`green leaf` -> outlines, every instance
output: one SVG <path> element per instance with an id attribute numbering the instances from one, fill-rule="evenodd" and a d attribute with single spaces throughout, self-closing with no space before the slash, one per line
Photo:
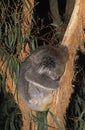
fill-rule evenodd
<path id="1" fill-rule="evenodd" d="M 37 111 L 36 116 L 31 113 L 32 114 L 29 114 L 30 119 L 37 123 L 38 127 L 38 130 L 47 130 L 48 127 L 55 129 L 56 129 L 56 128 L 48 124 L 47 123 L 47 112 L 43 113 L 45 112 L 38 112 Z"/>
<path id="2" fill-rule="evenodd" d="M 8 117 L 5 123 L 5 129 L 3 130 L 8 130 L 9 126 L 8 128 L 9 124 L 9 120 Z"/>
<path id="3" fill-rule="evenodd" d="M 35 41 L 36 40 L 32 39 L 31 44 L 32 50 L 35 50 Z"/>

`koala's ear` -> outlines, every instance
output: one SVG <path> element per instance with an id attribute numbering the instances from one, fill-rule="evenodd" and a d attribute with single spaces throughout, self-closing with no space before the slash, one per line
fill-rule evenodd
<path id="1" fill-rule="evenodd" d="M 34 64 L 39 64 L 40 62 L 42 62 L 42 59 L 45 56 L 46 57 L 46 55 L 48 55 L 49 54 L 49 52 L 51 53 L 52 51 L 51 49 L 53 49 L 53 47 L 50 46 L 43 46 L 36 49 L 34 52 L 31 54 L 30 58 L 34 62 Z M 50 51 L 51 50 L 51 52 Z M 50 50 L 49 50 L 50 49 Z"/>

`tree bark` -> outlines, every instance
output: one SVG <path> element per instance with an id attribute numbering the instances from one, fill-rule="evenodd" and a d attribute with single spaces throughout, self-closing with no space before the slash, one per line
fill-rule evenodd
<path id="1" fill-rule="evenodd" d="M 26 32 L 27 34 L 30 29 L 31 25 L 31 21 L 33 12 L 34 4 L 34 0 L 25 0 L 25 4 L 27 4 L 23 6 L 22 21 L 23 19 L 22 26 L 22 34 L 25 35 L 26 35 Z"/>

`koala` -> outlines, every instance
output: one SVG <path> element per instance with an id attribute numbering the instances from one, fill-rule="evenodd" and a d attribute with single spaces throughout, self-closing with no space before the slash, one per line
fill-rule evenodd
<path id="1" fill-rule="evenodd" d="M 44 46 L 37 49 L 28 57 L 26 59 L 21 65 L 20 76 L 18 84 L 18 89 L 23 99 L 27 106 L 33 110 L 38 111 L 45 111 L 49 109 L 50 105 L 52 102 L 53 96 L 53 92 L 59 87 L 60 79 L 62 76 L 65 70 L 66 60 L 67 62 L 68 56 L 68 51 L 66 47 L 62 45 L 58 45 L 60 46 L 53 48 L 55 47 L 51 46 L 47 45 L 48 46 Z"/>

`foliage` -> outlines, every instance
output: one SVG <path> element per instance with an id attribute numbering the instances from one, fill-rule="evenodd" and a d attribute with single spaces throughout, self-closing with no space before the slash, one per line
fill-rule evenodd
<path id="1" fill-rule="evenodd" d="M 59 29 L 59 25 L 53 24 L 52 15 L 51 17 L 49 6 L 48 1 L 37 1 L 35 0 L 35 3 L 33 11 L 34 11 L 32 19 L 32 28 L 30 32 L 30 34 L 31 34 L 29 38 L 32 44 L 33 48 L 38 48 L 38 46 L 44 46 L 49 44 L 51 45 L 55 45 L 59 43 L 59 35 L 61 35 Z M 44 7 L 44 11 L 43 9 Z"/>
<path id="2" fill-rule="evenodd" d="M 0 76 L 0 129 L 5 130 L 21 130 L 22 124 L 23 124 L 22 121 L 22 115 L 18 105 L 15 101 L 13 95 L 12 94 L 8 92 L 8 94 L 5 90 L 5 88 L 4 90 L 2 86 L 3 82 L 3 79 L 1 75 Z"/>
<path id="3" fill-rule="evenodd" d="M 42 46 L 43 45 L 44 46 L 49 44 L 50 45 L 55 45 L 59 43 L 58 36 L 59 38 L 60 32 L 56 30 L 60 29 L 59 28 L 59 26 L 54 24 L 50 23 L 46 25 L 45 26 L 44 19 L 45 18 L 42 19 L 38 17 L 36 22 L 36 19 L 35 22 L 33 20 L 32 24 L 32 28 L 30 34 L 31 34 L 29 38 L 33 46 L 34 44 L 35 48 L 38 48 L 38 46 Z"/>
<path id="4" fill-rule="evenodd" d="M 7 73 L 8 71 L 14 81 L 17 87 L 17 85 L 19 76 L 20 68 L 20 64 L 21 62 L 19 58 L 19 55 L 21 51 L 23 43 L 24 43 L 25 39 L 22 35 L 21 29 L 22 17 L 21 18 L 23 4 L 21 0 L 1 0 L 0 3 L 0 71 L 1 75 L 0 86 L 0 129 L 7 130 L 21 130 L 22 122 L 22 117 L 21 112 L 17 103 L 16 104 L 13 96 L 11 93 L 7 93 L 6 90 L 6 79 Z M 2 68 L 4 65 L 4 70 L 2 70 Z"/>
<path id="5" fill-rule="evenodd" d="M 0 60 L 2 61 L 2 65 L 0 66 L 3 66 L 6 62 L 6 67 L 4 71 L 4 75 L 8 70 L 11 75 L 13 80 L 15 78 L 14 74 L 15 75 L 18 77 L 15 79 L 18 79 L 19 75 L 19 71 L 20 61 L 18 57 L 21 50 L 22 45 L 23 41 L 23 39 L 21 31 L 21 17 L 20 19 L 21 12 L 20 12 L 21 10 L 20 5 L 21 7 L 21 3 L 19 0 L 18 3 L 17 3 L 12 0 L 12 1 L 9 0 L 7 1 L 4 0 L 0 2 L 0 10 L 1 14 L 0 19 L 1 17 L 0 24 Z M 15 81 L 16 83 L 18 82 L 16 81 Z"/>
<path id="6" fill-rule="evenodd" d="M 0 128 L 2 128 L 2 130 L 21 130 L 22 124 L 22 117 L 21 112 L 18 105 L 15 103 L 13 96 L 11 93 L 7 93 L 7 95 L 5 95 L 5 97 L 2 104 L 1 102 L 0 105 Z"/>
<path id="7" fill-rule="evenodd" d="M 45 111 L 47 112 L 36 112 L 36 116 L 31 113 L 29 113 L 30 123 L 29 130 L 33 130 L 32 127 L 31 123 L 32 121 L 36 123 L 34 124 L 37 124 L 37 130 L 48 130 L 48 128 L 52 128 L 54 130 L 58 130 L 56 129 L 61 130 L 62 130 L 62 129 L 58 121 L 56 116 L 51 112 L 49 111 Z M 56 127 L 52 126 L 53 125 L 48 124 L 47 119 L 47 115 L 49 114 L 50 115 L 54 122 Z"/>
<path id="8" fill-rule="evenodd" d="M 77 72 L 74 84 L 75 85 L 74 92 L 72 96 L 71 101 L 69 107 L 67 111 L 67 130 L 85 130 L 85 64 L 84 66 L 83 62 L 85 58 L 85 55 L 83 55 L 84 59 L 83 60 L 82 57 L 81 56 L 79 60 L 78 58 L 78 61 L 76 61 L 77 68 L 76 69 L 76 74 Z M 81 58 L 82 60 L 81 62 Z"/>

